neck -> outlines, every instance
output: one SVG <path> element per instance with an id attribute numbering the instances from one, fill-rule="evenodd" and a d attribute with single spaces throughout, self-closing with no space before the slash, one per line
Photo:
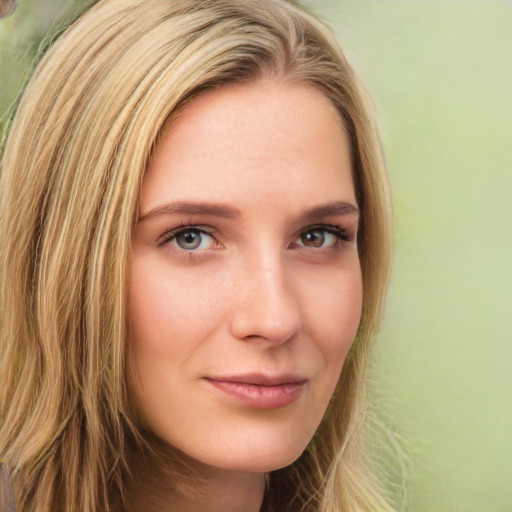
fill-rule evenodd
<path id="1" fill-rule="evenodd" d="M 125 495 L 126 512 L 144 511 L 149 512 L 257 512 L 261 510 L 265 488 L 265 475 L 260 473 L 240 472 L 215 468 L 193 461 L 186 461 L 185 466 L 182 460 L 177 472 L 175 467 L 171 469 L 171 461 L 158 458 L 145 457 L 130 460 L 130 469 L 134 483 Z"/>

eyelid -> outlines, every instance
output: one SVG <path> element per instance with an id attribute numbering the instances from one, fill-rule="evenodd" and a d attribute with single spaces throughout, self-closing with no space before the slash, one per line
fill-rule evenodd
<path id="1" fill-rule="evenodd" d="M 322 225 L 321 228 L 337 236 L 341 239 L 345 241 L 350 241 L 351 239 L 351 234 L 349 230 L 343 227 L 335 225 Z"/>
<path id="2" fill-rule="evenodd" d="M 333 251 L 340 250 L 345 244 L 350 244 L 356 240 L 356 230 L 352 229 L 336 224 L 331 224 L 322 223 L 309 226 L 299 231 L 288 245 L 288 249 L 306 251 L 311 254 L 322 253 L 326 251 Z M 321 245 L 317 246 L 313 245 L 308 245 L 303 239 L 304 235 L 314 232 L 324 232 L 324 239 Z M 336 238 L 333 241 L 332 237 Z"/>
<path id="3" fill-rule="evenodd" d="M 309 226 L 298 233 L 297 238 L 306 233 L 313 231 L 324 231 L 333 235 L 344 241 L 350 241 L 353 237 L 350 230 L 338 225 L 321 223 Z"/>
<path id="4" fill-rule="evenodd" d="M 357 239 L 357 229 L 348 228 L 336 224 L 322 223 L 318 223 L 306 227 L 300 230 L 294 237 L 290 245 L 296 244 L 297 240 L 306 233 L 314 231 L 324 231 L 336 237 L 339 243 L 348 243 Z M 189 231 L 196 231 L 207 235 L 213 238 L 217 247 L 222 247 L 217 237 L 217 231 L 212 227 L 207 225 L 188 223 L 184 223 L 167 230 L 157 239 L 157 245 L 162 246 L 167 244 L 181 233 Z M 203 252 L 194 250 L 187 251 L 186 249 L 175 249 L 186 253 L 199 252 Z M 321 247 L 315 249 L 326 249 L 333 246 Z M 298 247 L 307 247 L 301 244 L 297 244 Z"/>
<path id="5" fill-rule="evenodd" d="M 216 244 L 220 245 L 215 235 L 216 234 L 214 229 L 208 226 L 204 225 L 187 224 L 183 224 L 176 227 L 172 228 L 168 230 L 160 236 L 157 240 L 157 245 L 165 245 L 181 233 L 189 231 L 196 231 L 207 235 L 211 237 L 215 240 Z"/>

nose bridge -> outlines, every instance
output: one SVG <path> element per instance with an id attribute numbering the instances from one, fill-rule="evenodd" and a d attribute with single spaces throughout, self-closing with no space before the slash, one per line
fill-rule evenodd
<path id="1" fill-rule="evenodd" d="M 270 250 L 267 246 L 263 248 L 244 262 L 242 275 L 239 285 L 239 299 L 236 303 L 231 325 L 232 333 L 239 339 L 267 340 L 273 343 L 282 343 L 294 337 L 299 331 L 301 327 L 301 319 L 297 295 L 287 271 L 285 261 L 281 252 Z"/>

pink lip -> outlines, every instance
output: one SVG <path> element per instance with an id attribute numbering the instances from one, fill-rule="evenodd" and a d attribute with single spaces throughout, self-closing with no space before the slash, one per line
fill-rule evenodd
<path id="1" fill-rule="evenodd" d="M 236 398 L 244 405 L 254 408 L 263 409 L 274 409 L 286 407 L 299 399 L 307 382 L 307 379 L 295 376 L 284 375 L 276 376 L 268 376 L 260 374 L 247 374 L 227 377 L 207 377 L 205 380 L 214 387 L 226 394 Z"/>

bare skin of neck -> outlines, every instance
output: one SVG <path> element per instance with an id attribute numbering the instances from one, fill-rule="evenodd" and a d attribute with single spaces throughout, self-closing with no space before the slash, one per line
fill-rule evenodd
<path id="1" fill-rule="evenodd" d="M 201 476 L 196 479 L 190 478 L 185 484 L 185 489 L 181 491 L 176 489 L 176 485 L 165 485 L 168 477 L 164 476 L 169 472 L 159 469 L 157 474 L 147 471 L 147 466 L 139 471 L 136 463 L 133 472 L 135 482 L 133 486 L 126 494 L 126 512 L 138 512 L 142 510 L 146 512 L 259 512 L 262 504 L 265 488 L 265 475 L 260 473 L 251 473 L 222 470 L 202 465 L 198 468 L 193 468 Z"/>

